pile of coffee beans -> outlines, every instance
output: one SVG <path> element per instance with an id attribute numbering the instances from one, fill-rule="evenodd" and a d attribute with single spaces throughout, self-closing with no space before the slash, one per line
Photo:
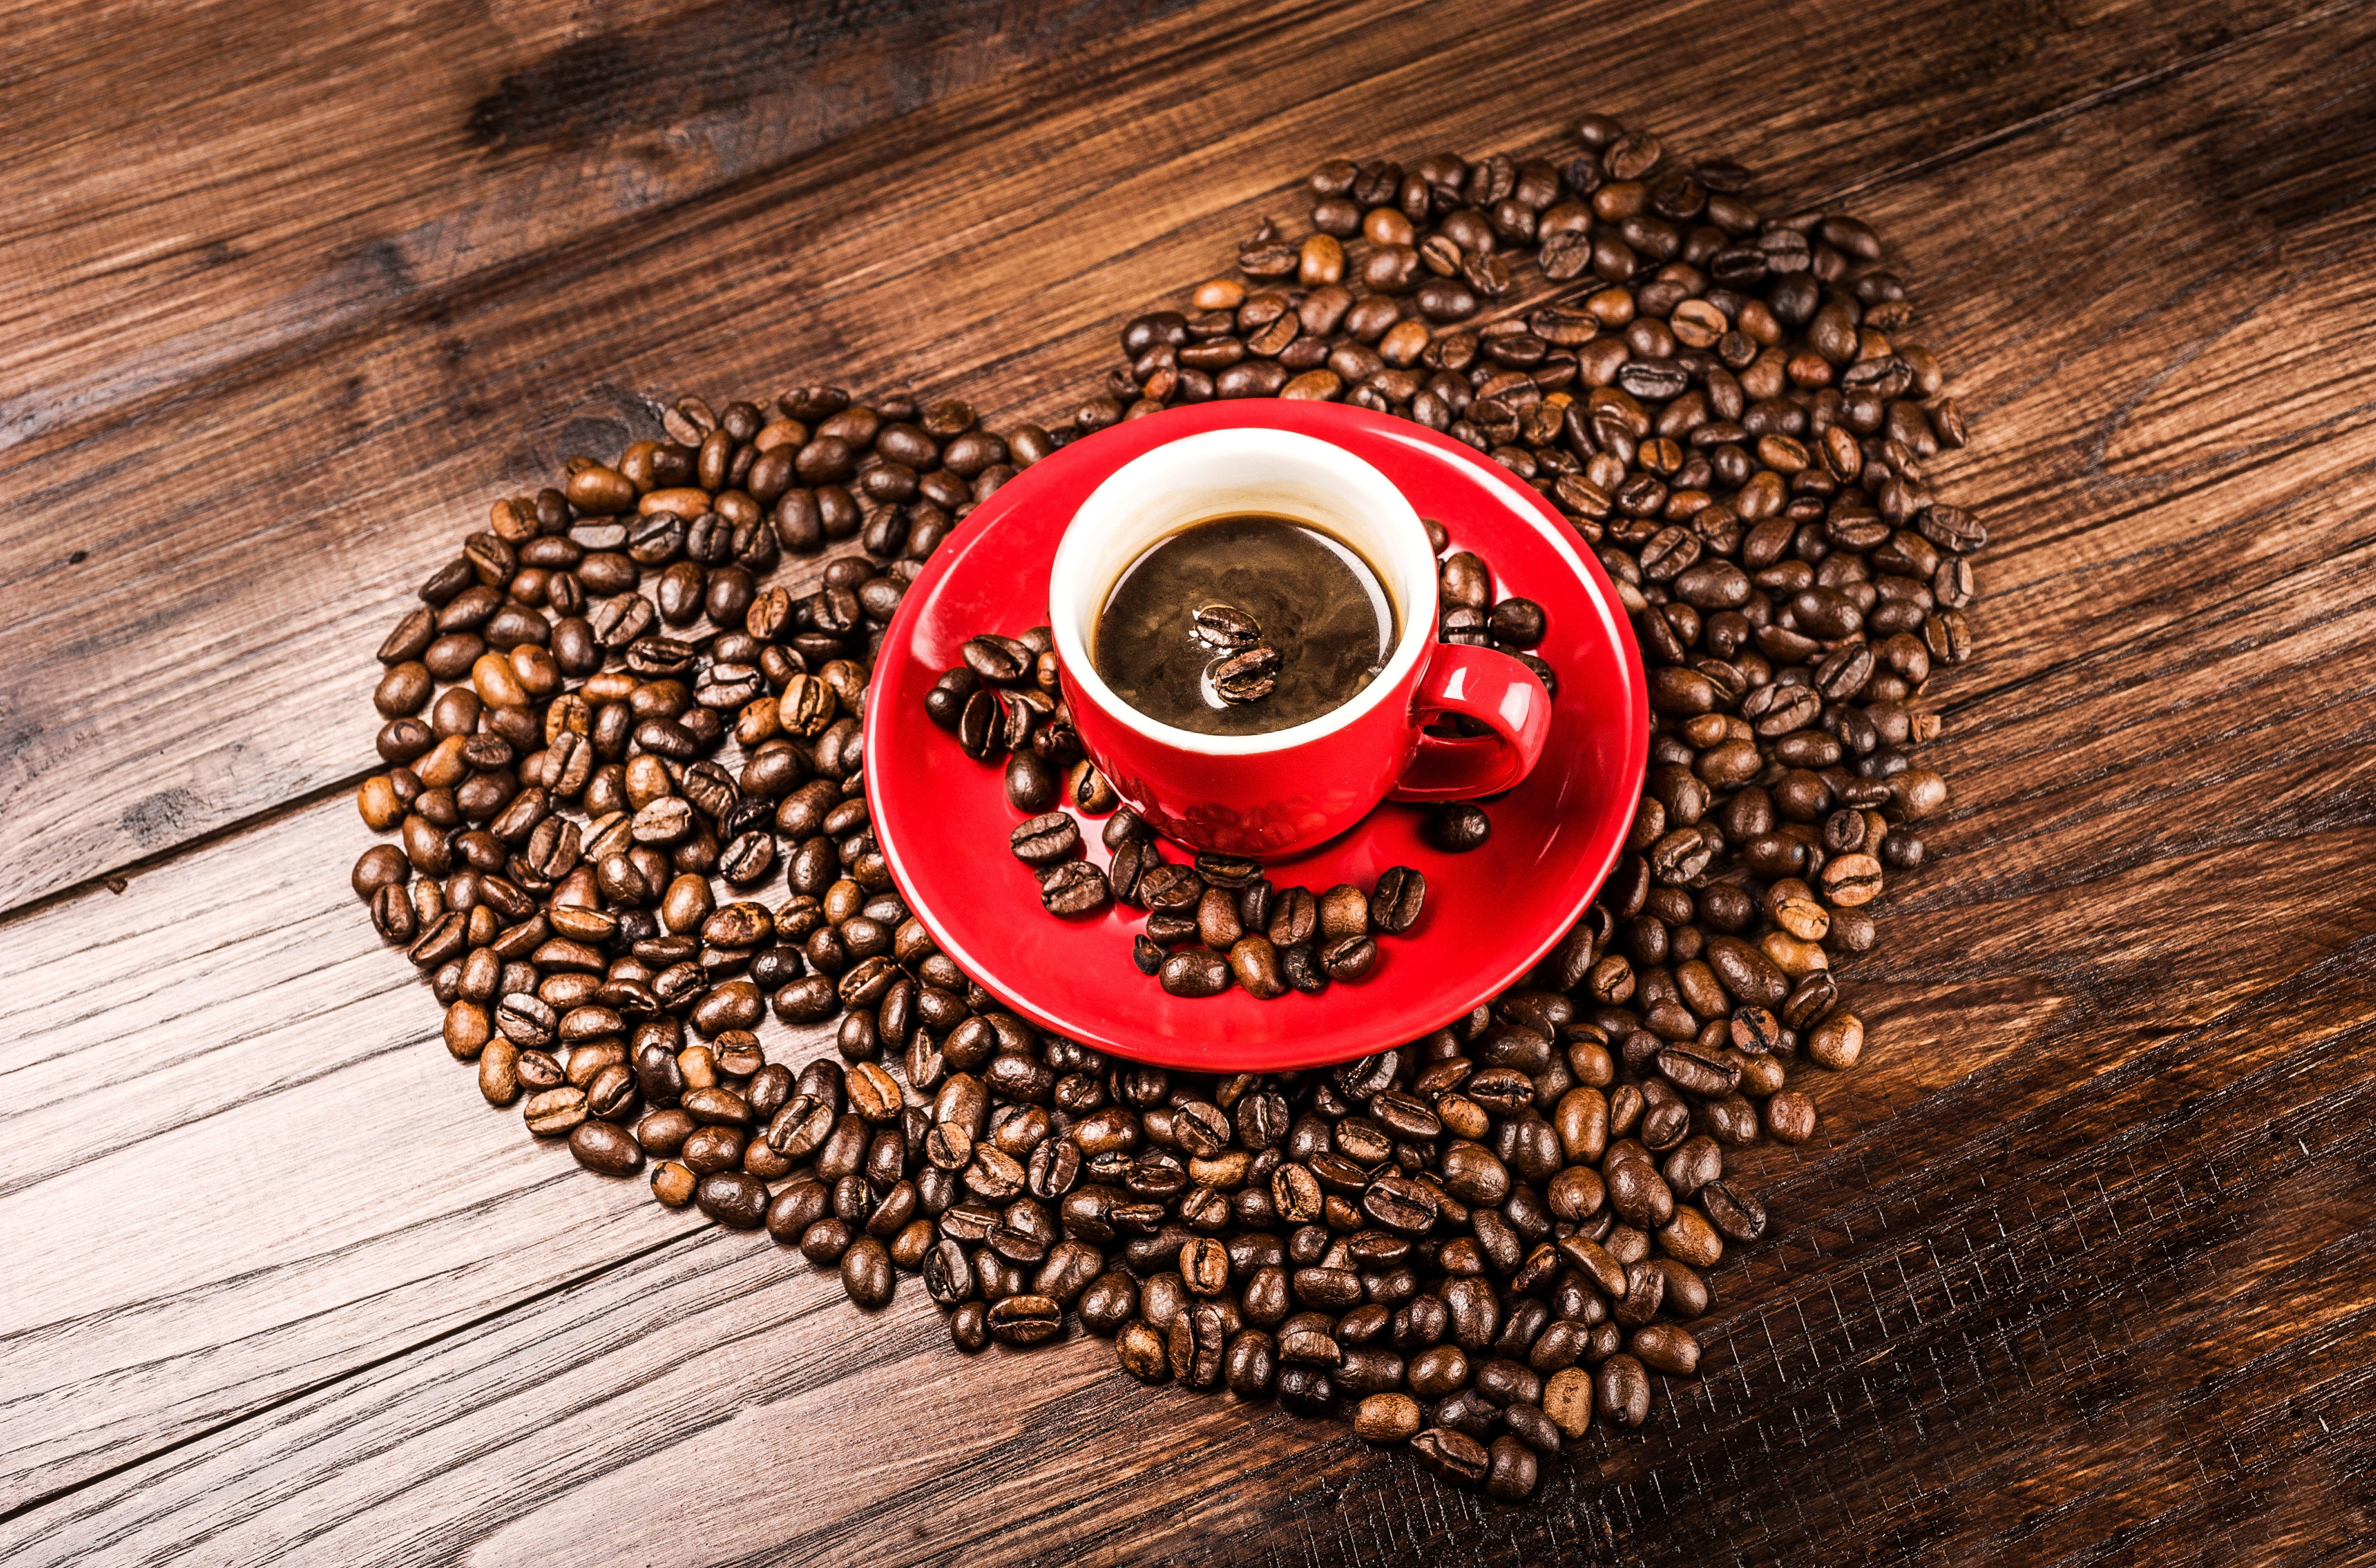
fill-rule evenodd
<path id="1" fill-rule="evenodd" d="M 561 486 L 499 502 L 382 645 L 380 772 L 358 794 L 380 843 L 356 862 L 352 885 L 446 1005 L 445 1041 L 488 1098 L 606 1176 L 648 1173 L 655 1197 L 798 1247 L 870 1309 L 919 1272 L 961 1348 L 1108 1335 L 1129 1372 L 1348 1417 L 1360 1434 L 1508 1500 L 1593 1426 L 1639 1426 L 1657 1375 L 1693 1375 L 1711 1265 L 1768 1223 L 1725 1154 L 1763 1135 L 1801 1144 L 1817 1129 L 1802 1073 L 1853 1066 L 1865 1037 L 1831 966 L 1871 946 L 1884 878 L 1919 864 L 1946 786 L 1913 752 L 1939 730 L 1921 700 L 1932 668 L 1966 659 L 1978 522 L 1932 496 L 1923 465 L 1965 432 L 1873 232 L 1843 214 L 1764 212 L 1735 163 L 1669 161 L 1657 139 L 1595 115 L 1560 159 L 1330 163 L 1314 174 L 1309 236 L 1264 225 L 1226 276 L 1126 327 L 1124 364 L 1060 427 L 983 431 L 969 406 L 806 388 L 716 410 L 689 398 L 610 461 L 572 458 Z M 1527 980 L 1435 1034 L 1327 1071 L 1211 1078 L 1129 1064 L 1028 1028 L 939 954 L 894 886 L 869 825 L 860 731 L 870 658 L 915 570 L 962 516 L 1013 474 L 1079 434 L 1182 400 L 1266 395 L 1339 398 L 1411 418 L 1490 453 L 1570 516 L 1618 583 L 1652 674 L 1651 766 L 1628 851 L 1592 908 Z M 838 1050 L 800 1066 L 771 1060 L 756 1031 L 766 1010 Z M 1491 826 L 1452 810 L 1429 826 L 1455 843 Z M 1101 788 L 1075 764 L 1067 791 Z"/>

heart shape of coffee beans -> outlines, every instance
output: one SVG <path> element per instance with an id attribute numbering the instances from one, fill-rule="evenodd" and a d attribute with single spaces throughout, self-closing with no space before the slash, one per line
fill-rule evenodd
<path id="1" fill-rule="evenodd" d="M 1914 754 L 1939 728 L 1922 699 L 1933 667 L 1966 660 L 1978 522 L 1932 496 L 1922 467 L 1966 431 L 1872 231 L 1843 214 L 1766 215 L 1736 162 L 1670 160 L 1656 137 L 1592 115 L 1556 156 L 1325 163 L 1300 239 L 1265 219 L 1224 275 L 1126 322 L 1122 363 L 1061 422 L 987 431 L 964 400 L 854 399 L 821 386 L 715 408 L 690 397 L 659 412 L 659 437 L 571 460 L 554 488 L 499 500 L 382 646 L 380 756 L 358 802 L 383 842 L 356 863 L 352 885 L 446 1007 L 444 1039 L 486 1096 L 606 1178 L 647 1174 L 655 1198 L 799 1248 L 870 1310 L 919 1273 L 961 1349 L 1110 1336 L 1127 1372 L 1350 1417 L 1358 1433 L 1505 1500 L 1531 1494 L 1541 1461 L 1598 1423 L 1641 1424 L 1653 1375 L 1693 1376 L 1710 1266 L 1768 1223 L 1725 1152 L 1763 1136 L 1804 1143 L 1817 1121 L 1800 1077 L 1852 1067 L 1864 1043 L 1830 965 L 1871 947 L 1884 877 L 1917 867 L 1946 787 Z M 1588 913 L 1527 982 L 1439 1033 L 1325 1072 L 1211 1079 L 1130 1064 L 1034 1031 L 956 969 L 905 906 L 869 831 L 859 720 L 879 638 L 922 561 L 999 484 L 1078 434 L 1180 402 L 1268 396 L 1342 399 L 1409 419 L 1485 450 L 1550 498 L 1595 549 L 1625 599 L 1651 677 L 1651 766 L 1628 852 Z M 1461 552 L 1444 561 L 1444 636 L 1495 638 L 1491 564 Z M 1057 711 L 1017 742 L 1051 767 L 1074 760 Z M 1004 747 L 983 744 L 979 779 L 953 760 L 951 789 L 996 789 Z M 1445 820 L 1450 845 L 1491 831 L 1491 806 Z"/>

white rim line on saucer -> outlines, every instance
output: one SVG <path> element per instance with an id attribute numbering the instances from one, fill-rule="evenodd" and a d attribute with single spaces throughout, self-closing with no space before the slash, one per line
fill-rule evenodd
<path id="1" fill-rule="evenodd" d="M 1299 746 L 1358 721 L 1394 692 L 1434 641 L 1439 569 L 1424 527 L 1407 497 L 1370 463 L 1325 441 L 1279 429 L 1208 431 L 1170 442 L 1135 457 L 1102 482 L 1079 507 L 1062 539 L 1051 570 L 1049 595 L 1051 628 L 1061 660 L 1082 692 L 1112 718 L 1168 747 L 1217 755 L 1253 755 Z M 1315 719 L 1284 730 L 1241 737 L 1201 734 L 1156 721 L 1124 703 L 1098 674 L 1088 656 L 1091 624 L 1120 575 L 1158 540 L 1194 523 L 1252 511 L 1291 517 L 1348 544 L 1384 574 L 1400 622 L 1398 643 L 1384 670 L 1354 699 Z"/>

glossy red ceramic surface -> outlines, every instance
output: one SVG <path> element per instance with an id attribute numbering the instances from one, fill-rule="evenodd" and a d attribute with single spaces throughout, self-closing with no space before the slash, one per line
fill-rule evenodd
<path id="1" fill-rule="evenodd" d="M 1633 815 L 1645 760 L 1648 714 L 1641 663 L 1614 590 L 1571 527 L 1525 483 L 1466 446 L 1400 420 L 1332 404 L 1247 400 L 1201 405 L 1120 425 L 1074 443 L 1005 484 L 936 550 L 885 636 L 869 698 L 864 752 L 874 829 L 903 893 L 948 956 L 989 990 L 1038 1026 L 1124 1057 L 1206 1072 L 1277 1071 L 1349 1059 L 1429 1033 L 1518 980 L 1567 931 L 1615 861 Z M 1018 815 L 1004 801 L 999 766 L 972 762 L 924 716 L 922 697 L 970 635 L 1043 624 L 1048 568 L 1072 513 L 1108 474 L 1158 443 L 1204 430 L 1250 425 L 1290 429 L 1339 444 L 1372 464 L 1496 573 L 1498 591 L 1538 600 L 1550 624 L 1540 653 L 1560 675 L 1538 765 L 1520 786 L 1487 806 L 1494 829 L 1487 845 L 1464 856 L 1439 853 L 1418 837 L 1425 806 L 1383 804 L 1345 835 L 1269 869 L 1277 885 L 1372 885 L 1391 865 L 1417 867 L 1430 885 L 1424 916 L 1408 934 L 1380 939 L 1380 960 L 1364 982 L 1261 1003 L 1240 992 L 1201 1001 L 1170 997 L 1132 965 L 1129 948 L 1144 911 L 1116 906 L 1085 921 L 1058 921 L 1040 909 L 1035 877 L 1005 848 Z M 1102 865 L 1101 818 L 1083 821 L 1090 858 Z"/>

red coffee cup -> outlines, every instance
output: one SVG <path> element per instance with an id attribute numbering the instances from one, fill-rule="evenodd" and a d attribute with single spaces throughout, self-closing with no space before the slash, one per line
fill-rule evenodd
<path id="1" fill-rule="evenodd" d="M 1518 660 L 1491 649 L 1438 642 L 1439 568 L 1426 529 L 1408 502 L 1374 467 L 1333 444 L 1281 429 L 1226 429 L 1189 435 L 1153 448 L 1118 469 L 1082 503 L 1063 534 L 1051 573 L 1049 603 L 1064 696 L 1084 749 L 1123 799 L 1160 833 L 1192 848 L 1259 859 L 1285 858 L 1348 830 L 1384 800 L 1450 802 L 1502 792 L 1520 782 L 1538 762 L 1550 727 L 1550 699 L 1536 675 Z M 1088 652 L 1096 620 L 1119 576 L 1159 539 L 1201 521 L 1248 512 L 1288 517 L 1339 540 L 1372 565 L 1395 605 L 1399 635 L 1384 671 L 1346 704 L 1307 723 L 1256 735 L 1210 736 L 1158 722 L 1124 703 L 1097 673 Z M 1445 714 L 1477 720 L 1491 735 L 1460 739 L 1424 732 Z"/>

